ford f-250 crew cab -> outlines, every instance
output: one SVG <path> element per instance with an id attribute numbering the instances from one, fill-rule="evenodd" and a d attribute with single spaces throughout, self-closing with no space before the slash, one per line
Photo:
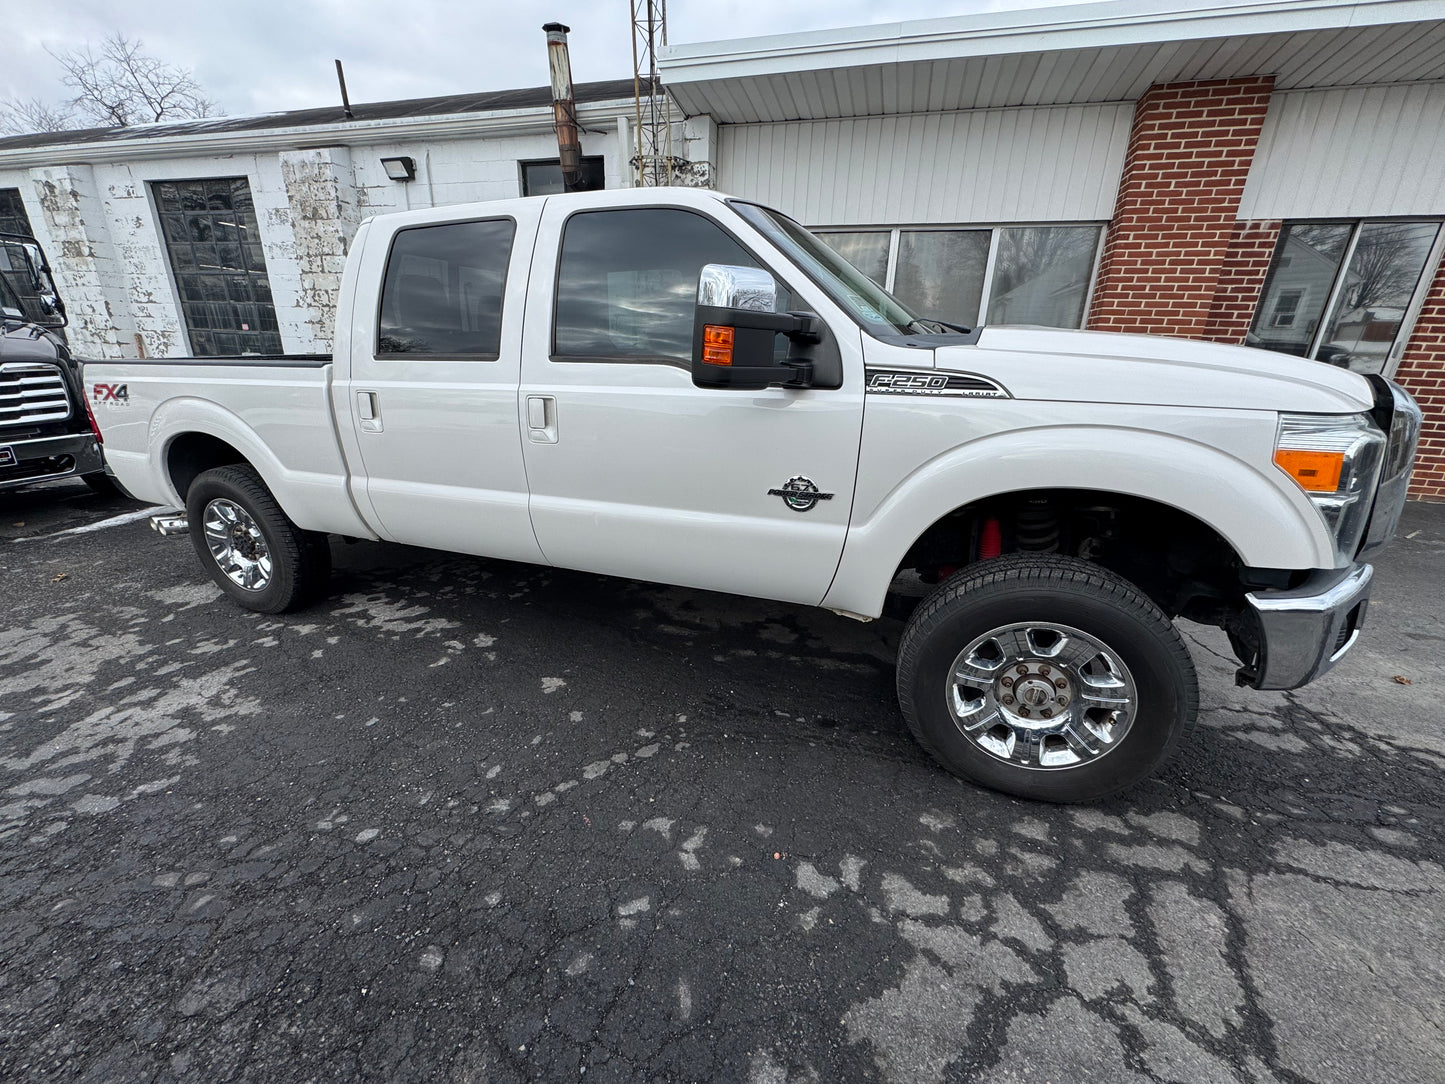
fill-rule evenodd
<path id="1" fill-rule="evenodd" d="M 864 618 L 879 617 L 899 576 L 938 585 L 912 613 L 901 638 L 896 684 L 903 714 L 918 741 L 948 769 L 1001 791 L 1054 800 L 1093 799 L 1143 778 L 1176 748 L 1197 711 L 1197 679 L 1176 616 L 1224 627 L 1240 659 L 1239 682 L 1263 689 L 1293 689 L 1331 668 L 1360 634 L 1373 571 L 1365 560 L 1392 537 L 1405 498 L 1421 413 L 1391 382 L 1263 351 L 1170 339 L 1029 328 L 967 329 L 917 318 L 802 227 L 771 209 L 706 191 L 651 189 L 564 195 L 409 212 L 369 219 L 354 238 L 341 285 L 333 356 L 116 361 L 85 367 L 113 472 L 136 497 L 180 508 L 200 561 L 229 596 L 248 608 L 277 613 L 313 598 L 329 574 L 328 535 L 362 537 L 821 606 Z"/>

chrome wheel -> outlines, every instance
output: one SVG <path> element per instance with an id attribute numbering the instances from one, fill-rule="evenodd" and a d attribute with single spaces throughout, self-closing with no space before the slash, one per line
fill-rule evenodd
<path id="1" fill-rule="evenodd" d="M 981 750 L 1012 765 L 1037 770 L 1067 769 L 1095 761 L 1119 746 L 1133 722 L 1138 702 L 1134 680 L 1119 655 L 1097 638 L 1069 626 L 1032 622 L 995 628 L 972 641 L 955 659 L 949 671 L 947 697 L 949 710 L 960 732 Z"/>
<path id="2" fill-rule="evenodd" d="M 262 591 L 272 582 L 273 560 L 262 531 L 252 516 L 239 504 L 224 498 L 215 498 L 206 505 L 203 514 L 203 530 L 206 543 L 215 562 L 231 581 L 245 590 Z"/>

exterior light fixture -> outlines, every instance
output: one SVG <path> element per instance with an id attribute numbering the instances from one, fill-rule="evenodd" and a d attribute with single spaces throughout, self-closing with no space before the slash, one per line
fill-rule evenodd
<path id="1" fill-rule="evenodd" d="M 398 157 L 382 158 L 380 162 L 388 178 L 394 181 L 408 182 L 414 179 L 416 174 L 416 163 L 412 157 Z"/>

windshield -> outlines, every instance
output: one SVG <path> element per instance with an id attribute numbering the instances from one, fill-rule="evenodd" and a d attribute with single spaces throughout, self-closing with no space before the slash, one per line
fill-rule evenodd
<path id="1" fill-rule="evenodd" d="M 734 200 L 729 204 L 782 250 L 852 316 L 876 333 L 934 334 L 967 330 L 955 326 L 916 317 L 896 299 L 800 224 L 776 211 L 755 204 Z"/>

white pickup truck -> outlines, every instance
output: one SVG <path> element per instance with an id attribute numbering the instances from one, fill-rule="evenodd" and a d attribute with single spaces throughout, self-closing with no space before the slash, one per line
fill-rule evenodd
<path id="1" fill-rule="evenodd" d="M 1197 711 L 1197 679 L 1176 616 L 1225 628 L 1240 659 L 1239 682 L 1263 689 L 1297 688 L 1332 667 L 1357 639 L 1371 586 L 1369 556 L 1391 540 L 1405 498 L 1421 416 L 1413 400 L 1391 382 L 1269 352 L 1190 341 L 1034 328 L 962 328 L 916 317 L 789 217 L 755 204 L 700 190 L 647 188 L 437 208 L 369 219 L 357 231 L 342 280 L 333 355 L 117 361 L 86 364 L 84 378 L 114 476 L 136 497 L 176 508 L 208 573 L 242 607 L 280 613 L 317 597 L 330 573 L 329 535 L 375 539 L 820 606 L 865 619 L 880 616 L 895 584 L 936 584 L 903 629 L 896 682 L 903 715 L 919 742 L 949 770 L 1011 794 L 1065 802 L 1103 796 L 1143 778 L 1175 750 Z"/>

